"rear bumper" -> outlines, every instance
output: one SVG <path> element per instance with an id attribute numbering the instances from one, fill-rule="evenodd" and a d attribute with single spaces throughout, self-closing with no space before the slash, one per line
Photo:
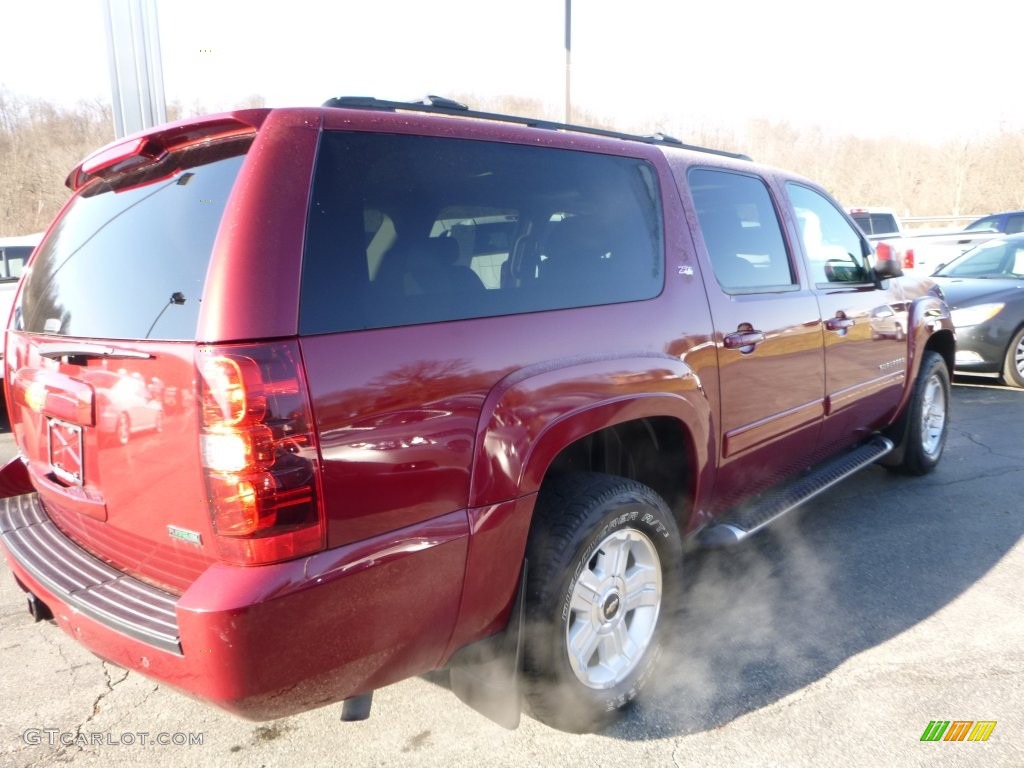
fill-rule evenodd
<path id="1" fill-rule="evenodd" d="M 64 603 L 68 608 L 85 615 L 125 635 L 165 651 L 181 655 L 181 645 L 175 612 L 176 596 L 157 589 L 118 571 L 81 550 L 59 531 L 46 514 L 37 494 L 27 494 L 0 501 L 0 534 L 12 564 L 17 563 L 28 578 Z"/>
<path id="2" fill-rule="evenodd" d="M 353 696 L 437 667 L 444 656 L 459 610 L 468 542 L 468 519 L 464 510 L 391 534 L 287 563 L 259 567 L 211 566 L 180 597 L 164 592 L 121 573 L 82 550 L 51 522 L 36 494 L 29 494 L 0 500 L 0 534 L 7 560 L 19 584 L 45 603 L 63 629 L 100 656 L 247 718 L 261 720 L 285 716 Z"/>

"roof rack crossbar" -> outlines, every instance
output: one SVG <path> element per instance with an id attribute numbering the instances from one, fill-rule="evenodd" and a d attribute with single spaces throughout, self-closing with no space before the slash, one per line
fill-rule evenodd
<path id="1" fill-rule="evenodd" d="M 408 102 L 383 100 L 372 97 L 345 96 L 328 99 L 322 106 L 328 108 L 342 108 L 387 111 L 410 111 L 458 116 L 509 123 L 548 130 L 577 132 L 604 137 L 654 144 L 660 144 L 743 160 L 752 160 L 748 155 L 684 143 L 678 139 L 659 132 L 649 135 L 638 135 L 598 128 L 505 114 L 472 110 L 463 104 L 443 97 L 429 95 L 420 100 Z"/>

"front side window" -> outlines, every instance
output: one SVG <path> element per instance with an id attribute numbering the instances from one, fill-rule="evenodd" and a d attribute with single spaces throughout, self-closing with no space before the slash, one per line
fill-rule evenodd
<path id="1" fill-rule="evenodd" d="M 376 328 L 644 300 L 659 295 L 663 285 L 662 223 L 656 173 L 648 163 L 632 158 L 510 144 L 431 137 L 337 131 L 323 134 L 317 161 L 302 278 L 300 333 L 309 334 Z"/>
<path id="2" fill-rule="evenodd" d="M 862 283 L 871 281 L 871 275 L 865 262 L 862 237 L 830 200 L 814 190 L 799 184 L 788 182 L 786 186 L 796 217 L 804 250 L 811 270 L 812 281 L 816 284 L 839 283 Z"/>
<path id="3" fill-rule="evenodd" d="M 696 168 L 689 171 L 688 180 L 695 203 L 701 230 L 716 279 L 725 291 L 731 293 L 753 292 L 794 287 L 795 283 L 777 214 L 766 185 L 759 177 L 710 169 Z"/>

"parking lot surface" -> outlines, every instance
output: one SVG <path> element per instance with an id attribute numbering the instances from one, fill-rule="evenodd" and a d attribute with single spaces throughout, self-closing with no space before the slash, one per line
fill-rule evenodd
<path id="1" fill-rule="evenodd" d="M 707 766 L 1024 766 L 1024 542 L 1024 507 L 1024 393 L 980 382 L 954 386 L 952 424 L 946 455 L 936 472 L 924 478 L 898 477 L 874 466 L 812 501 L 737 549 L 687 552 L 685 604 L 670 620 L 674 634 L 659 677 L 620 723 L 601 734 L 578 736 L 554 731 L 525 716 L 517 731 L 506 731 L 464 706 L 434 677 L 412 679 L 377 692 L 369 721 L 339 723 L 340 705 L 269 723 L 246 722 L 94 657 L 49 622 L 33 623 L 5 564 L 0 566 L 0 765 L 23 768 L 71 763 L 81 766 L 350 766 L 692 765 Z M 995 721 L 988 741 L 920 741 L 930 721 Z M 0 458 L 13 456 L 13 440 L 0 433 Z M 314 652 L 318 638 L 295 638 Z"/>

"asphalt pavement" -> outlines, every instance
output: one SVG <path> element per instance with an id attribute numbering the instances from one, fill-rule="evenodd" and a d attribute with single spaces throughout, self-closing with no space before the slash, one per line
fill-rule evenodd
<path id="1" fill-rule="evenodd" d="M 674 634 L 657 679 L 622 721 L 603 733 L 579 736 L 557 732 L 525 716 L 518 731 L 506 731 L 461 704 L 435 676 L 412 679 L 377 692 L 369 721 L 342 724 L 338 705 L 268 723 L 246 722 L 95 657 L 49 622 L 33 623 L 5 564 L 0 566 L 0 765 L 24 768 L 70 763 L 79 766 L 489 766 L 748 766 L 759 768 L 790 766 L 1024 766 L 1024 542 L 1024 508 L 1024 392 L 980 383 L 954 386 L 952 426 L 946 454 L 934 474 L 907 479 L 873 466 L 819 497 L 736 549 L 687 552 L 685 604 L 669 618 Z M 995 722 L 986 741 L 921 741 L 932 721 Z M 0 459 L 14 452 L 9 432 L 0 434 Z M 316 637 L 300 639 L 315 653 Z"/>

